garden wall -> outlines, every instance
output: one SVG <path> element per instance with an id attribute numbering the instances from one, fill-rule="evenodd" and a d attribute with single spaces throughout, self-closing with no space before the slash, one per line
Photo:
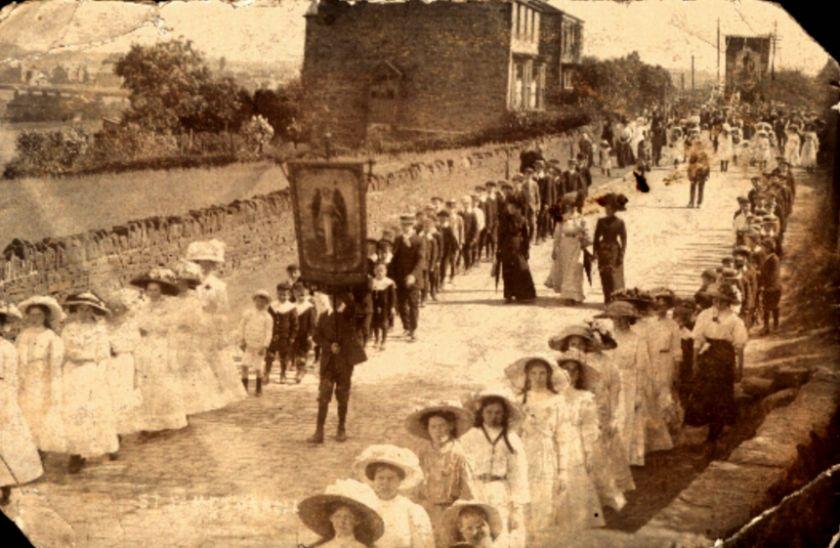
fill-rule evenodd
<path id="1" fill-rule="evenodd" d="M 270 258 L 296 263 L 297 258 L 291 206 L 287 188 L 282 190 L 172 216 L 155 216 L 139 220 L 128 221 L 121 225 L 64 237 L 48 238 L 35 243 L 17 240 L 8 245 L 0 262 L 0 297 L 15 302 L 34 294 L 51 294 L 60 298 L 74 292 L 90 289 L 107 294 L 152 267 L 170 264 L 184 255 L 187 246 L 194 240 L 217 238 L 227 244 L 226 273 L 253 270 Z M 426 203 L 433 196 L 460 197 L 488 180 L 501 180 L 518 170 L 520 152 L 535 145 L 534 141 L 380 158 L 374 163 L 368 191 L 368 234 L 378 236 L 386 225 L 393 225 L 396 215 Z M 574 154 L 581 129 L 559 136 L 551 136 L 540 139 L 549 158 L 558 158 L 564 166 L 570 154 Z"/>

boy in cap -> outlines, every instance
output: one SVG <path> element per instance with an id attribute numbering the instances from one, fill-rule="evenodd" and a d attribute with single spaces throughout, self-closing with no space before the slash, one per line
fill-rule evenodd
<path id="1" fill-rule="evenodd" d="M 262 365 L 265 358 L 266 351 L 271 342 L 273 327 L 272 318 L 268 312 L 268 307 L 270 303 L 270 294 L 266 291 L 260 290 L 255 292 L 252 299 L 254 306 L 243 313 L 239 328 L 240 348 L 243 353 L 241 372 L 242 383 L 247 393 L 249 382 L 249 373 L 254 372 L 256 385 L 255 395 L 260 396 L 262 392 Z"/>
<path id="2" fill-rule="evenodd" d="M 286 384 L 286 371 L 293 359 L 293 345 L 297 332 L 298 327 L 297 314 L 295 304 L 291 302 L 290 297 L 291 288 L 285 281 L 276 285 L 277 300 L 268 307 L 268 312 L 272 318 L 273 324 L 271 341 L 265 354 L 265 367 L 264 382 L 268 384 L 270 380 L 270 373 L 275 357 L 280 361 L 281 369 L 280 384 Z"/>
<path id="3" fill-rule="evenodd" d="M 771 330 L 770 327 L 770 317 L 772 314 L 773 320 L 773 328 L 777 331 L 779 324 L 779 316 L 780 312 L 779 308 L 782 289 L 780 281 L 780 259 L 776 252 L 776 242 L 772 239 L 768 238 L 761 241 L 766 253 L 759 275 L 759 284 L 761 288 L 761 293 L 763 313 L 763 322 L 764 322 L 762 334 L 769 334 Z"/>
<path id="4" fill-rule="evenodd" d="M 458 248 L 458 242 L 453 228 L 451 224 L 451 215 L 446 211 L 442 211 L 437 214 L 437 231 L 440 237 L 439 280 L 439 285 L 441 289 L 444 287 L 447 274 L 454 275 L 456 253 Z"/>
<path id="5" fill-rule="evenodd" d="M 421 306 L 423 306 L 429 297 L 432 301 L 437 301 L 438 277 L 438 269 L 440 261 L 440 238 L 437 232 L 433 218 L 427 216 L 423 222 L 421 236 L 425 239 L 424 274 L 424 281 L 423 288 L 421 292 Z"/>

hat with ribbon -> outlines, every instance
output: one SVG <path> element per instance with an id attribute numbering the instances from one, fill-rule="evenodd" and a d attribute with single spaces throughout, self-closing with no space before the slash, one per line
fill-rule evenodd
<path id="1" fill-rule="evenodd" d="M 550 337 L 547 345 L 553 350 L 561 352 L 566 352 L 569 348 L 569 344 L 572 338 L 577 337 L 584 341 L 584 347 L 586 352 L 596 352 L 603 349 L 602 342 L 598 340 L 590 327 L 583 325 L 572 325 L 563 329 L 560 334 Z"/>
<path id="2" fill-rule="evenodd" d="M 5 320 L 12 318 L 20 320 L 22 319 L 22 315 L 19 309 L 13 304 L 4 301 L 0 301 L 0 316 Z"/>
<path id="3" fill-rule="evenodd" d="M 326 488 L 324 493 L 308 497 L 298 504 L 297 513 L 302 522 L 311 530 L 325 539 L 335 534 L 330 518 L 341 507 L 348 508 L 356 518 L 354 533 L 355 539 L 366 546 L 370 546 L 384 534 L 384 521 L 374 509 L 378 503 L 376 496 L 370 486 L 352 479 L 338 480 Z"/>
<path id="4" fill-rule="evenodd" d="M 622 301 L 613 301 L 608 304 L 603 312 L 594 316 L 596 318 L 624 318 L 635 319 L 639 318 L 639 314 L 635 307 L 628 302 Z"/>
<path id="5" fill-rule="evenodd" d="M 358 477 L 369 482 L 373 481 L 375 470 L 375 465 L 387 465 L 399 470 L 402 480 L 400 489 L 412 489 L 423 480 L 423 475 L 417 456 L 409 449 L 387 444 L 370 445 L 354 460 L 353 469 Z"/>
<path id="6" fill-rule="evenodd" d="M 472 413 L 456 401 L 441 401 L 425 404 L 417 407 L 408 416 L 405 421 L 407 431 L 414 436 L 426 439 L 430 438 L 428 431 L 428 421 L 431 416 L 442 416 L 454 426 L 454 434 L 457 439 L 472 427 L 474 420 Z"/>
<path id="7" fill-rule="evenodd" d="M 78 306 L 89 306 L 97 315 L 110 315 L 111 311 L 103 300 L 93 292 L 85 292 L 72 295 L 65 300 L 64 305 L 65 308 L 71 311 Z"/>
<path id="8" fill-rule="evenodd" d="M 165 295 L 174 296 L 178 295 L 180 291 L 177 285 L 177 277 L 173 271 L 167 268 L 155 267 L 145 274 L 132 280 L 130 284 L 145 289 L 151 283 L 157 284 Z"/>

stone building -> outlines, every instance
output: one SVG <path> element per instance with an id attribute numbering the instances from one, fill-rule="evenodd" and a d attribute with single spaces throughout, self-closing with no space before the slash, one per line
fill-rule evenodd
<path id="1" fill-rule="evenodd" d="M 340 0 L 316 0 L 306 15 L 306 34 L 302 79 L 306 99 L 305 110 L 316 141 L 328 133 L 334 142 L 354 146 L 382 138 L 396 139 L 463 134 L 500 126 L 511 113 L 549 111 L 565 92 L 571 90 L 575 65 L 581 60 L 583 22 L 539 0 L 489 0 L 460 2 L 440 0 L 428 4 L 418 0 L 383 3 L 356 2 L 352 5 Z"/>

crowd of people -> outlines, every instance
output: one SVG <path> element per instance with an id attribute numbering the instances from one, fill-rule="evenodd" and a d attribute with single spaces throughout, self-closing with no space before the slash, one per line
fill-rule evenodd
<path id="1" fill-rule="evenodd" d="M 318 411 L 312 443 L 323 444 L 330 401 L 337 399 L 337 441 L 344 442 L 353 368 L 366 360 L 369 348 L 383 350 L 398 316 L 407 342 L 416 341 L 421 307 L 438 296 L 457 274 L 492 262 L 491 274 L 503 282 L 506 302 L 532 302 L 537 294 L 528 264 L 531 244 L 552 240 L 552 267 L 545 283 L 569 305 L 584 301 L 583 282 L 597 262 L 606 310 L 546 341 L 546 354 L 522 358 L 505 368 L 506 385 L 486 387 L 463 401 L 430 402 L 404 418 L 407 432 L 427 442 L 419 455 L 395 445 L 371 445 L 356 458 L 352 479 L 341 480 L 299 504 L 300 520 L 322 538 L 317 545 L 407 547 L 453 546 L 520 547 L 539 542 L 541 532 L 567 534 L 604 525 L 604 509 L 621 510 L 634 486 L 631 466 L 643 466 L 648 453 L 671 449 L 684 426 L 707 426 L 710 453 L 735 414 L 734 385 L 743 368 L 743 351 L 751 329 L 761 321 L 764 333 L 778 327 L 781 290 L 779 271 L 784 235 L 795 196 L 792 135 L 779 149 L 774 170 L 759 160 L 760 173 L 733 218 L 733 250 L 719 268 L 702 272 L 703 285 L 692 300 L 679 299 L 669 288 L 627 289 L 622 271 L 628 232 L 619 214 L 630 202 L 624 194 L 608 193 L 596 199 L 605 211 L 591 234 L 582 214 L 597 154 L 615 155 L 618 165 L 659 163 L 662 120 L 642 122 L 641 143 L 656 135 L 656 147 L 596 147 L 585 134 L 566 170 L 538 149 L 522 155 L 520 172 L 507 181 L 489 181 L 461 200 L 436 197 L 420 210 L 400 217 L 400 227 L 368 242 L 368 283 L 335 294 L 306 283 L 292 264 L 273 298 L 266 290 L 255 290 L 232 338 L 227 330 L 228 298 L 225 284 L 214 272 L 224 261 L 224 245 L 217 241 L 193 241 L 184 258 L 168 268 L 158 267 L 131 282 L 139 292 L 126 290 L 106 300 L 89 290 L 59 302 L 47 295 L 0 305 L 0 390 L 3 396 L 0 441 L 2 503 L 8 502 L 11 488 L 40 478 L 46 452 L 68 455 L 68 472 L 77 474 L 92 458 L 118 459 L 122 436 L 139 433 L 141 441 L 188 426 L 189 416 L 224 407 L 247 396 L 252 377 L 259 396 L 278 361 L 280 384 L 299 383 L 318 362 Z M 699 164 L 700 125 L 689 127 L 689 174 L 694 202 L 693 164 Z M 725 122 L 710 134 L 721 158 L 728 154 Z M 800 151 L 800 166 L 810 167 L 811 149 Z M 608 173 L 612 159 L 597 162 Z M 662 145 L 680 149 L 666 137 Z"/>

